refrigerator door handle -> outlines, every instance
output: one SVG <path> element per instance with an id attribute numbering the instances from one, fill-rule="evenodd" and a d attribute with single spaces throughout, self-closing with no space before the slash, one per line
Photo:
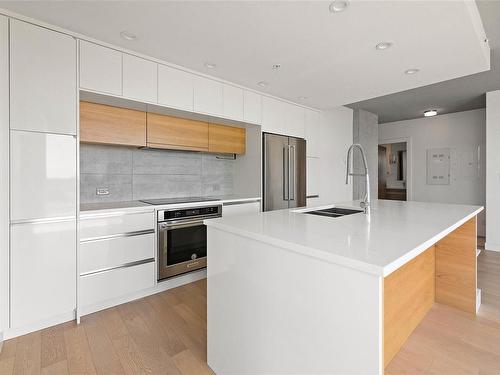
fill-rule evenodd
<path id="1" fill-rule="evenodd" d="M 289 183 L 288 181 L 289 189 L 289 200 L 295 200 L 295 148 L 294 144 L 289 146 L 289 151 L 288 155 L 289 159 Z"/>
<path id="2" fill-rule="evenodd" d="M 289 199 L 289 152 L 288 150 L 289 146 L 285 146 L 283 149 L 283 176 L 282 174 L 283 182 L 283 200 L 288 201 Z"/>

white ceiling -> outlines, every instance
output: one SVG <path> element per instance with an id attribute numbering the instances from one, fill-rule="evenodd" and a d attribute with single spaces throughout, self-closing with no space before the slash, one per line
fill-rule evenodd
<path id="1" fill-rule="evenodd" d="M 330 13 L 328 9 L 329 2 L 317 1 L 127 1 L 28 1 L 0 2 L 1 7 L 107 42 L 297 102 L 300 96 L 309 97 L 302 103 L 319 108 L 330 108 L 483 71 L 489 69 L 489 53 L 485 50 L 484 33 L 474 2 L 466 0 L 446 1 L 368 1 L 352 0 L 348 9 L 341 13 Z M 125 29 L 139 36 L 136 41 L 124 41 L 118 34 Z M 384 51 L 377 51 L 373 46 L 382 41 L 394 42 L 394 47 Z M 402 73 L 408 68 L 419 68 L 420 72 L 412 76 Z M 210 70 L 203 66 L 206 61 L 218 64 L 216 69 Z M 255 84 L 260 81 L 270 82 L 269 88 L 263 89 Z M 270 69 L 273 63 L 280 63 L 283 67 L 277 71 Z"/>
<path id="2" fill-rule="evenodd" d="M 482 108 L 486 107 L 486 92 L 500 90 L 500 0 L 478 0 L 477 3 L 491 50 L 491 70 L 422 87 L 350 104 L 349 107 L 356 109 L 362 109 L 378 114 L 379 123 L 383 123 L 418 118 L 422 117 L 425 110 L 436 109 L 439 114 L 443 114 Z"/>

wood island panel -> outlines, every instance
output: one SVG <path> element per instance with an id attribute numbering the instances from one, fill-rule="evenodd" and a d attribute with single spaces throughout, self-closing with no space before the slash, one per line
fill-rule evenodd
<path id="1" fill-rule="evenodd" d="M 435 247 L 433 246 L 389 275 L 384 278 L 384 367 L 388 365 L 409 336 L 422 320 L 434 303 L 435 299 Z"/>
<path id="2" fill-rule="evenodd" d="M 208 123 L 203 121 L 199 121 L 151 113 L 147 113 L 147 145 L 150 147 L 170 149 L 177 149 L 201 151 L 208 151 Z"/>
<path id="3" fill-rule="evenodd" d="M 477 219 L 474 217 L 455 230 L 436 244 L 436 302 L 448 305 L 470 313 L 476 313 L 477 268 L 477 257 L 476 253 L 477 247 Z"/>
<path id="4" fill-rule="evenodd" d="M 105 105 L 81 101 L 80 104 L 80 142 L 92 143 L 122 145 L 137 146 L 146 146 L 146 112 L 128 109 Z"/>
<path id="5" fill-rule="evenodd" d="M 246 129 L 236 127 L 213 124 L 209 124 L 209 151 L 212 152 L 224 153 L 245 154 L 246 148 Z"/>

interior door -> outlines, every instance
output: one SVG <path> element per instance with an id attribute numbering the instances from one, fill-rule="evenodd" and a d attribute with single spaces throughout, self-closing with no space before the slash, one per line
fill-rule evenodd
<path id="1" fill-rule="evenodd" d="M 263 210 L 268 211 L 288 208 L 288 196 L 289 192 L 288 185 L 288 173 L 289 169 L 288 160 L 288 137 L 266 133 L 263 140 L 264 166 L 264 205 Z"/>
<path id="2" fill-rule="evenodd" d="M 289 157 L 289 192 L 289 208 L 298 207 L 306 206 L 306 140 L 299 138 L 290 137 L 288 149 Z"/>

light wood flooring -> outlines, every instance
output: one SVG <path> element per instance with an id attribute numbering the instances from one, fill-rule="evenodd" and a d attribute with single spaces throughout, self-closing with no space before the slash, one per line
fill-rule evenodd
<path id="1" fill-rule="evenodd" d="M 0 375 L 15 374 L 132 374 L 213 374 L 206 364 L 206 279 L 194 283 L 84 317 L 80 326 L 71 322 L 6 341 L 0 356 Z M 500 253 L 482 251 L 478 259 L 479 278 L 478 282 L 483 292 L 483 303 L 479 315 L 475 317 L 446 306 L 436 304 L 413 333 L 400 351 L 386 369 L 386 375 L 409 374 L 431 374 L 450 375 L 473 374 L 479 375 L 500 374 Z"/>

